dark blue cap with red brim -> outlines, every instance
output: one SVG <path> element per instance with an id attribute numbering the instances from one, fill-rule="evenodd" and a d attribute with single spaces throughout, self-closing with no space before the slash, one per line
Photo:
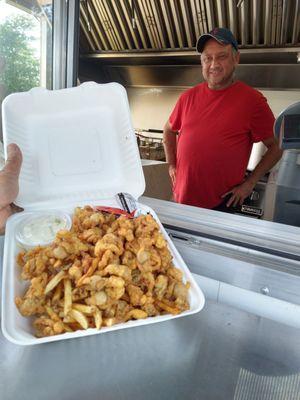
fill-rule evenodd
<path id="1" fill-rule="evenodd" d="M 199 53 L 202 53 L 206 42 L 210 39 L 212 39 L 212 38 L 216 40 L 220 43 L 226 45 L 231 44 L 237 51 L 238 49 L 238 45 L 237 41 L 232 33 L 229 29 L 223 28 L 214 28 L 213 30 L 206 34 L 201 35 L 197 42 L 196 48 Z"/>

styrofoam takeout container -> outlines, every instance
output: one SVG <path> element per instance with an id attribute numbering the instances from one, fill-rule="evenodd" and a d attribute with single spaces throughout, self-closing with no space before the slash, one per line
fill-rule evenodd
<path id="1" fill-rule="evenodd" d="M 139 209 L 144 213 L 150 212 L 158 222 L 173 256 L 175 266 L 184 272 L 184 280 L 190 282 L 190 309 L 176 316 L 166 315 L 123 323 L 97 330 L 91 329 L 42 338 L 35 338 L 31 319 L 21 316 L 15 304 L 15 296 L 23 296 L 28 284 L 21 280 L 19 267 L 16 262 L 16 257 L 21 248 L 16 236 L 20 226 L 28 217 L 41 212 L 63 212 L 71 215 L 75 206 L 87 205 L 118 206 L 114 196 L 120 192 L 128 192 L 137 200 L 145 190 L 145 183 L 136 140 L 131 121 L 127 97 L 125 89 L 117 83 L 99 84 L 88 82 L 74 88 L 53 91 L 37 88 L 24 93 L 10 94 L 3 102 L 3 130 L 5 147 L 10 143 L 17 143 L 23 152 L 23 162 L 20 177 L 20 191 L 16 203 L 27 211 L 9 217 L 6 228 L 3 262 L 2 299 L 2 330 L 5 337 L 12 342 L 21 345 L 30 345 L 91 335 L 164 321 L 193 314 L 199 312 L 204 306 L 204 296 L 153 210 L 139 203 Z"/>

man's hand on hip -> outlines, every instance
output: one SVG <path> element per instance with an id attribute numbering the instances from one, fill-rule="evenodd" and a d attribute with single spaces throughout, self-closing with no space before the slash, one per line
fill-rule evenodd
<path id="1" fill-rule="evenodd" d="M 239 205 L 242 205 L 244 201 L 252 192 L 255 186 L 256 185 L 246 180 L 241 184 L 235 187 L 230 191 L 220 197 L 224 198 L 230 194 L 231 194 L 231 196 L 226 204 L 227 207 Z"/>

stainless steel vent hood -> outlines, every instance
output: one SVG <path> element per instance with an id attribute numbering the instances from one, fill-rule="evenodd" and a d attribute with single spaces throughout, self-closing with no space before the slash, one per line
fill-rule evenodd
<path id="1" fill-rule="evenodd" d="M 126 86 L 146 87 L 151 86 L 165 86 L 188 87 L 201 82 L 201 75 L 199 71 L 199 57 L 194 50 L 198 36 L 216 26 L 229 27 L 236 35 L 241 53 L 241 63 L 237 70 L 237 77 L 258 88 L 283 89 L 300 89 L 300 0 L 131 0 L 82 0 L 80 4 L 80 60 L 79 77 L 82 81 L 91 79 L 101 82 L 117 81 Z"/>
<path id="2" fill-rule="evenodd" d="M 210 30 L 216 26 L 229 27 L 237 38 L 241 48 L 249 48 L 299 46 L 300 15 L 299 10 L 300 0 L 173 0 L 82 0 L 80 7 L 80 19 L 82 32 L 88 44 L 85 48 L 86 52 L 90 53 L 112 51 L 139 51 L 156 50 L 160 51 L 171 50 L 192 50 L 199 35 Z"/>

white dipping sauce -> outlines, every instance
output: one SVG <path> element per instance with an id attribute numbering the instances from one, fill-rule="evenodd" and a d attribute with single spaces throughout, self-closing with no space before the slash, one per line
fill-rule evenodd
<path id="1" fill-rule="evenodd" d="M 38 244 L 46 244 L 50 242 L 55 238 L 56 234 L 59 230 L 66 229 L 70 229 L 68 218 L 64 216 L 47 214 L 49 215 L 45 215 L 34 217 L 25 221 L 24 222 L 19 232 L 19 240 L 25 244 L 31 245 Z"/>

